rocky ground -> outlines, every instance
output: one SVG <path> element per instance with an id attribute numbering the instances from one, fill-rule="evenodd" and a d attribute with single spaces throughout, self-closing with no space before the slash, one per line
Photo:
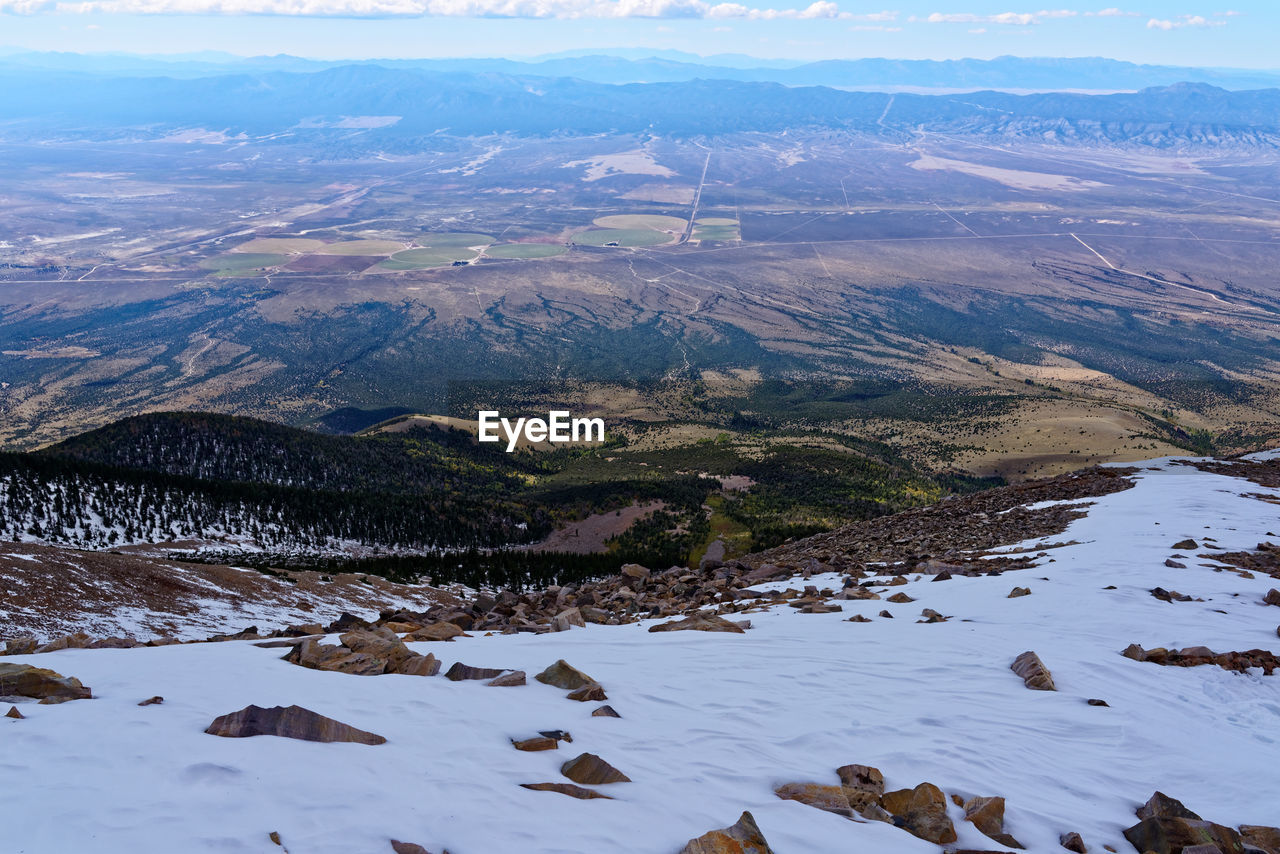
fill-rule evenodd
<path id="1" fill-rule="evenodd" d="M 1135 469 L 1101 469 L 956 499 L 696 570 L 628 566 L 615 578 L 531 593 L 487 592 L 426 600 L 214 636 L 220 643 L 9 635 L 0 686 L 7 704 L 5 768 L 23 782 L 0 806 L 18 851 L 115 851 L 467 852 L 887 852 L 1104 851 L 1167 854 L 1280 854 L 1274 731 L 1280 722 L 1280 681 L 1273 676 L 1280 609 L 1276 460 L 1190 464 L 1160 460 Z"/>

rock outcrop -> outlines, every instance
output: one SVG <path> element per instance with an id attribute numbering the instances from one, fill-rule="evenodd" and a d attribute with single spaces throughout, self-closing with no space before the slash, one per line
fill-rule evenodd
<path id="1" fill-rule="evenodd" d="M 350 742 L 379 746 L 387 741 L 384 737 L 358 729 L 298 706 L 265 708 L 251 705 L 239 711 L 218 717 L 204 730 L 208 734 L 231 738 L 240 738 L 267 735 L 317 742 Z"/>
<path id="2" fill-rule="evenodd" d="M 570 665 L 562 659 L 535 676 L 536 680 L 544 684 L 567 690 L 579 689 L 585 686 L 597 684 L 595 680 L 586 674 Z"/>
<path id="3" fill-rule="evenodd" d="M 1034 651 L 1027 651 L 1018 656 L 1011 665 L 1011 669 L 1022 678 L 1026 687 L 1033 690 L 1052 691 L 1056 689 L 1051 673 Z"/>
<path id="4" fill-rule="evenodd" d="M 584 785 L 597 785 L 624 782 L 631 782 L 630 778 L 595 754 L 589 753 L 583 753 L 577 757 L 564 763 L 561 767 L 561 773 L 575 782 Z"/>
<path id="5" fill-rule="evenodd" d="M 567 783 L 560 783 L 547 782 L 531 784 L 519 784 L 524 788 L 537 791 L 547 791 L 559 793 L 580 799 L 613 799 L 609 796 L 589 788 Z"/>
<path id="6" fill-rule="evenodd" d="M 738 821 L 733 825 L 723 829 L 711 831 L 688 842 L 679 854 L 774 854 L 750 812 L 744 811 Z"/>
<path id="7" fill-rule="evenodd" d="M 74 677 L 66 677 L 52 670 L 21 664 L 0 663 L 0 696 L 15 696 L 39 699 L 42 704 L 57 704 L 74 700 L 92 698 L 91 690 Z"/>

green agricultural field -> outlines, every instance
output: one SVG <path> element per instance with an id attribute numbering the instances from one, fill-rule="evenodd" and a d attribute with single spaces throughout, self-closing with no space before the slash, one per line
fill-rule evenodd
<path id="1" fill-rule="evenodd" d="M 724 241 L 735 241 L 740 240 L 740 233 L 738 228 L 729 226 L 700 226 L 695 228 L 691 236 L 693 240 Z"/>
<path id="2" fill-rule="evenodd" d="M 488 235 L 475 233 L 427 233 L 415 238 L 414 242 L 420 247 L 441 250 L 449 250 L 479 246 L 486 246 L 495 242 L 494 238 Z"/>
<path id="3" fill-rule="evenodd" d="M 650 229 L 660 231 L 668 230 L 682 233 L 686 225 L 686 220 L 675 217 L 663 215 L 611 215 L 595 219 L 594 224 L 602 228 L 611 229 L 627 230 Z"/>
<path id="4" fill-rule="evenodd" d="M 214 271 L 216 275 L 225 276 L 233 276 L 264 268 L 276 267 L 289 261 L 289 256 L 273 253 L 249 253 L 236 251 L 217 256 L 204 259 L 199 262 L 200 267 Z"/>
<path id="5" fill-rule="evenodd" d="M 323 241 L 314 239 L 302 238 L 256 238 L 234 248 L 231 252 L 246 253 L 276 253 L 291 254 L 311 252 L 323 246 Z"/>
<path id="6" fill-rule="evenodd" d="M 339 242 L 328 244 L 317 250 L 316 254 L 331 255 L 340 255 L 387 256 L 405 249 L 405 244 L 400 242 L 385 240 L 366 239 Z"/>
<path id="7" fill-rule="evenodd" d="M 731 226 L 735 228 L 739 227 L 739 220 L 732 218 L 710 217 L 700 218 L 695 220 L 695 225 L 700 226 Z"/>
<path id="8" fill-rule="evenodd" d="M 477 256 L 473 250 L 462 248 L 451 250 L 445 249 L 425 248 L 400 251 L 388 259 L 376 265 L 378 269 L 393 271 L 422 270 L 451 265 L 455 261 L 471 261 Z"/>
<path id="9" fill-rule="evenodd" d="M 493 246 L 487 249 L 485 253 L 487 257 L 506 259 L 536 259 L 553 257 L 561 255 L 567 251 L 567 246 L 556 244 L 528 243 L 515 243 Z"/>
<path id="10" fill-rule="evenodd" d="M 675 240 L 678 235 L 647 229 L 617 229 L 608 228 L 590 230 L 575 235 L 573 239 L 575 243 L 593 246 L 604 246 L 614 242 L 623 247 L 651 246 L 669 243 Z"/>

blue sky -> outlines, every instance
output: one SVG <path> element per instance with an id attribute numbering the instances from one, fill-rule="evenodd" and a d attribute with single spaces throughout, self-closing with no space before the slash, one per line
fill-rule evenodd
<path id="1" fill-rule="evenodd" d="M 630 47 L 669 48 L 703 54 L 732 53 L 803 59 L 883 57 L 935 59 L 1000 56 L 1101 56 L 1158 64 L 1279 68 L 1280 4 L 1272 0 L 1241 0 L 1048 6 L 983 2 L 902 3 L 817 0 L 752 0 L 751 4 L 716 0 L 74 0 L 0 0 L 0 46 L 45 50 L 171 53 L 218 49 L 244 55 L 284 53 L 321 58 L 472 56 L 525 56 L 571 49 Z"/>

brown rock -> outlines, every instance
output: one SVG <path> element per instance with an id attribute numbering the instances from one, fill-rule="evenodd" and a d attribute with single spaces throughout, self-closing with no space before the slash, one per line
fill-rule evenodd
<path id="1" fill-rule="evenodd" d="M 550 737 L 541 736 L 522 740 L 513 740 L 512 745 L 518 750 L 530 752 L 534 752 L 558 749 L 558 740 Z"/>
<path id="2" fill-rule="evenodd" d="M 432 854 L 426 849 L 420 845 L 413 843 L 404 842 L 392 839 L 390 844 L 394 854 Z"/>
<path id="3" fill-rule="evenodd" d="M 626 578 L 641 580 L 649 578 L 652 572 L 649 569 L 638 564 L 624 564 L 619 573 Z"/>
<path id="4" fill-rule="evenodd" d="M 537 791 L 547 791 L 559 793 L 580 799 L 612 799 L 611 797 L 597 791 L 572 784 L 546 782 L 548 783 L 524 784 L 519 784 L 524 788 Z"/>
<path id="5" fill-rule="evenodd" d="M 1178 542 L 1172 546 L 1173 551 L 1186 550 L 1194 550 L 1199 548 L 1199 544 L 1193 539 L 1188 538 Z"/>
<path id="6" fill-rule="evenodd" d="M 404 675 L 427 676 L 434 676 L 438 674 L 442 663 L 432 654 L 422 655 L 412 654 L 397 665 L 394 671 L 387 671 Z"/>
<path id="7" fill-rule="evenodd" d="M 265 708 L 251 705 L 242 710 L 216 718 L 204 732 L 223 737 L 238 738 L 268 735 L 318 742 L 350 742 L 374 745 L 386 743 L 386 739 L 382 736 L 363 731 L 298 706 Z"/>
<path id="8" fill-rule="evenodd" d="M 307 668 L 360 675 L 377 675 L 385 672 L 387 664 L 385 660 L 366 653 L 354 653 L 344 646 L 323 644 L 313 639 L 305 639 L 284 656 L 284 660 Z"/>
<path id="9" fill-rule="evenodd" d="M 1088 850 L 1083 841 L 1079 833 L 1073 831 L 1060 835 L 1060 843 L 1063 848 L 1076 854 L 1088 854 Z"/>
<path id="10" fill-rule="evenodd" d="M 556 631 L 567 631 L 573 627 L 585 627 L 585 622 L 581 611 L 576 607 L 565 610 L 556 615 L 553 620 L 552 625 Z"/>
<path id="11" fill-rule="evenodd" d="M 1184 818 L 1196 820 L 1201 820 L 1201 817 L 1188 809 L 1179 801 L 1157 790 L 1149 800 L 1134 812 L 1139 819 L 1156 818 Z"/>
<path id="12" fill-rule="evenodd" d="M 848 798 L 843 787 L 813 783 L 787 783 L 775 788 L 775 794 L 782 800 L 793 800 L 806 805 L 852 818 L 853 812 Z"/>
<path id="13" fill-rule="evenodd" d="M 608 698 L 603 688 L 597 684 L 589 684 L 571 692 L 567 695 L 568 699 L 582 702 L 591 701 L 606 701 Z"/>
<path id="14" fill-rule="evenodd" d="M 883 610 L 877 615 L 883 618 L 888 618 L 893 619 L 893 614 L 887 610 Z"/>
<path id="15" fill-rule="evenodd" d="M 605 717 L 622 718 L 610 705 L 604 705 L 592 711 L 592 717 Z"/>
<path id="16" fill-rule="evenodd" d="M 878 798 L 884 794 L 884 779 L 882 773 L 875 767 L 856 764 L 851 764 L 837 768 L 836 772 L 840 779 L 842 786 L 849 790 L 864 791 L 872 793 Z"/>
<path id="17" fill-rule="evenodd" d="M 859 614 L 856 614 L 848 619 L 847 621 L 857 623 L 868 623 L 873 622 L 869 619 Z"/>
<path id="18" fill-rule="evenodd" d="M 65 677 L 55 671 L 23 664 L 0 663 L 0 696 L 23 696 L 39 699 L 42 704 L 56 704 L 68 701 L 91 698 L 91 691 L 74 677 Z"/>
<path id="19" fill-rule="evenodd" d="M 595 754 L 584 753 L 573 759 L 564 763 L 561 768 L 561 773 L 575 782 L 584 785 L 596 785 L 632 781 L 628 777 Z"/>
<path id="20" fill-rule="evenodd" d="M 392 632 L 385 628 L 380 628 L 370 631 L 356 630 L 342 634 L 340 638 L 343 645 L 354 653 L 367 655 L 385 662 L 385 672 L 397 672 L 400 664 L 415 654 Z"/>
<path id="21" fill-rule="evenodd" d="M 1156 854 L 1191 854 L 1191 849 L 1201 846 L 1211 846 L 1200 851 L 1218 852 L 1218 854 L 1244 854 L 1245 850 L 1239 833 L 1233 829 L 1201 820 L 1178 817 L 1150 817 L 1124 831 L 1124 836 L 1138 851 Z"/>
<path id="22" fill-rule="evenodd" d="M 913 598 L 902 592 L 901 592 L 888 597 L 886 601 L 899 604 L 908 603 L 915 601 Z"/>
<path id="23" fill-rule="evenodd" d="M 736 824 L 720 830 L 714 830 L 688 842 L 679 854 L 774 854 L 750 812 L 744 812 Z"/>
<path id="24" fill-rule="evenodd" d="M 1125 657 L 1137 661 L 1146 661 L 1146 652 L 1142 646 L 1135 643 L 1128 646 L 1121 654 Z"/>
<path id="25" fill-rule="evenodd" d="M 383 627 L 396 634 L 410 634 L 421 629 L 421 625 L 417 623 L 413 623 L 394 621 L 390 621 L 383 624 Z"/>
<path id="26" fill-rule="evenodd" d="M 6 641 L 5 655 L 22 655 L 34 653 L 39 645 L 36 637 L 25 636 L 10 639 Z"/>
<path id="27" fill-rule="evenodd" d="M 503 674 L 507 670 L 500 668 L 485 668 L 469 666 L 457 661 L 445 674 L 445 678 L 451 681 L 478 680 L 490 680 Z"/>
<path id="28" fill-rule="evenodd" d="M 417 642 L 434 641 L 439 642 L 450 641 L 454 638 L 464 634 L 463 630 L 455 624 L 450 622 L 439 622 L 418 629 L 409 634 L 406 640 Z"/>
<path id="29" fill-rule="evenodd" d="M 1242 825 L 1239 829 L 1243 842 L 1260 849 L 1268 854 L 1280 854 L 1280 828 L 1266 826 Z"/>
<path id="30" fill-rule="evenodd" d="M 561 659 L 554 664 L 535 676 L 536 681 L 566 690 L 578 689 L 588 685 L 596 684 L 594 679 Z"/>
<path id="31" fill-rule="evenodd" d="M 940 789 L 929 783 L 923 783 L 911 790 L 900 790 L 886 793 L 881 800 L 882 807 L 894 816 L 895 822 L 915 836 L 940 845 L 956 842 L 957 836 L 953 825 L 947 814 L 946 800 Z"/>
<path id="32" fill-rule="evenodd" d="M 157 695 L 139 702 L 137 706 L 146 706 L 162 704 L 165 699 L 161 696 Z"/>
<path id="33" fill-rule="evenodd" d="M 35 649 L 34 653 L 44 653 L 68 649 L 79 649 L 87 647 L 93 640 L 90 636 L 82 632 L 78 632 L 70 635 L 55 639 Z"/>
<path id="34" fill-rule="evenodd" d="M 144 645 L 137 641 L 129 638 L 113 637 L 115 636 L 94 641 L 86 647 L 90 649 L 126 649 L 139 647 Z"/>
<path id="35" fill-rule="evenodd" d="M 5 717 L 20 720 L 25 718 L 25 717 L 16 706 L 11 706 L 10 710 L 5 715 Z"/>
<path id="36" fill-rule="evenodd" d="M 1087 704 L 1091 706 L 1100 707 L 1109 707 L 1109 704 L 1104 700 L 1095 698 L 1087 699 Z"/>
<path id="37" fill-rule="evenodd" d="M 1031 590 L 1027 587 L 1014 587 L 1007 598 L 1018 598 L 1031 595 Z"/>
<path id="38" fill-rule="evenodd" d="M 1025 686 L 1033 690 L 1056 691 L 1051 673 L 1035 653 L 1031 651 L 1027 651 L 1018 656 L 1011 666 L 1012 670 L 1023 679 Z"/>
<path id="39" fill-rule="evenodd" d="M 1280 606 L 1280 590 L 1273 588 L 1263 597 L 1263 602 L 1268 605 Z"/>
<path id="40" fill-rule="evenodd" d="M 699 613 L 681 620 L 651 626 L 648 631 L 652 633 L 691 630 L 695 631 L 737 633 L 744 633 L 745 629 L 740 625 L 717 615 Z"/>
<path id="41" fill-rule="evenodd" d="M 1012 836 L 1004 832 L 1003 826 L 1005 806 L 1005 799 L 1001 797 L 973 797 L 964 803 L 965 819 L 970 822 L 981 832 L 994 841 L 1011 848 L 1024 848 Z"/>
<path id="42" fill-rule="evenodd" d="M 486 683 L 486 685 L 493 687 L 516 687 L 526 685 L 526 675 L 524 671 L 517 670 L 501 675 Z"/>

